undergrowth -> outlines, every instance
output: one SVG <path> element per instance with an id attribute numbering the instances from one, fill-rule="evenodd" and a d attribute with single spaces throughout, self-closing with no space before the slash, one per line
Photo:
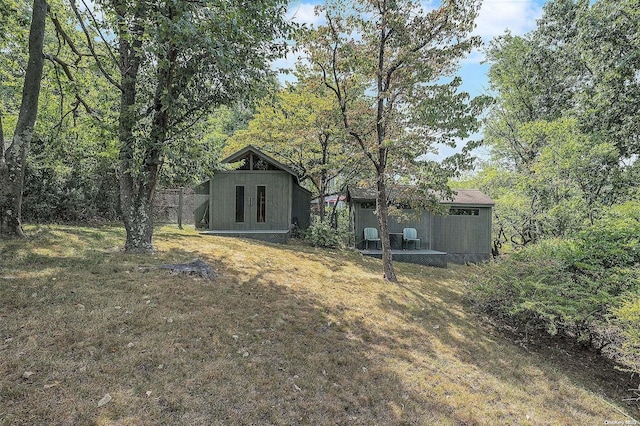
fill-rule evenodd
<path id="1" fill-rule="evenodd" d="M 563 335 L 574 339 L 578 342 L 601 351 L 633 372 L 640 373 L 640 242 L 640 204 L 630 203 L 614 208 L 602 219 L 571 240 L 549 240 L 541 242 L 504 257 L 489 265 L 473 280 L 471 298 L 480 309 L 515 326 L 530 330 L 544 330 L 551 335 Z"/>

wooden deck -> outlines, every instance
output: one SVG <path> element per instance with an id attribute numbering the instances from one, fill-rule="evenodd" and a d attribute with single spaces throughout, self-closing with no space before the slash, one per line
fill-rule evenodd
<path id="1" fill-rule="evenodd" d="M 418 264 L 429 266 L 443 267 L 447 267 L 447 253 L 434 250 L 422 249 L 418 250 L 391 250 L 393 260 L 395 261 Z M 378 258 L 382 258 L 382 250 L 367 249 L 359 251 L 364 255 Z"/>

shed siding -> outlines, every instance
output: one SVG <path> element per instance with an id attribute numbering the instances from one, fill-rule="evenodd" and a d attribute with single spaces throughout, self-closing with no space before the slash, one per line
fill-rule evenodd
<path id="1" fill-rule="evenodd" d="M 289 173 L 282 171 L 232 171 L 230 172 L 217 172 L 211 182 L 210 209 L 210 220 L 209 229 L 228 230 L 285 230 L 289 229 L 288 219 L 291 206 L 289 195 L 292 182 Z M 236 222 L 235 214 L 236 186 L 245 186 L 245 222 Z M 266 207 L 265 222 L 257 222 L 257 186 L 266 186 Z"/>
<path id="2" fill-rule="evenodd" d="M 418 215 L 415 210 L 404 210 L 407 216 L 403 218 L 394 216 L 389 216 L 389 227 L 390 233 L 401 233 L 404 227 L 414 227 L 418 232 L 418 236 L 421 240 L 421 247 L 445 252 L 455 255 L 464 255 L 459 259 L 485 260 L 489 258 L 491 251 L 491 230 L 492 208 L 486 206 L 476 207 L 479 211 L 479 216 L 434 215 L 429 212 L 425 211 Z M 357 247 L 362 247 L 364 227 L 372 227 L 379 228 L 374 209 L 365 209 L 360 202 L 352 203 L 353 227 L 355 234 Z"/>
<path id="3" fill-rule="evenodd" d="M 404 228 L 412 227 L 416 229 L 421 240 L 421 248 L 430 248 L 430 235 L 431 227 L 430 225 L 431 215 L 427 210 L 421 213 L 411 209 L 402 210 L 402 216 L 390 215 L 388 223 L 390 233 L 402 233 Z M 354 203 L 353 213 L 354 227 L 356 238 L 356 243 L 359 247 L 363 240 L 364 227 L 373 227 L 379 230 L 379 224 L 373 208 L 363 208 L 361 203 Z"/>
<path id="4" fill-rule="evenodd" d="M 479 208 L 479 216 L 457 216 L 453 215 L 441 216 L 434 216 L 433 235 L 433 242 L 434 248 L 448 253 L 469 254 L 473 253 L 482 254 L 491 254 L 491 208 Z"/>
<path id="5" fill-rule="evenodd" d="M 292 220 L 297 220 L 298 226 L 301 229 L 305 229 L 309 227 L 310 223 L 310 193 L 301 187 L 293 183 L 292 188 L 292 207 L 291 212 Z"/>

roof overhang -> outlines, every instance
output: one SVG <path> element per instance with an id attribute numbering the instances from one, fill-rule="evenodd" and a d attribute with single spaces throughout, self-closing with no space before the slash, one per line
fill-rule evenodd
<path id="1" fill-rule="evenodd" d="M 439 203 L 454 206 L 490 207 L 495 205 L 494 201 L 480 190 L 474 189 L 458 189 L 453 191 L 452 199 L 444 196 L 437 196 Z M 353 188 L 349 187 L 347 194 L 347 200 L 350 202 L 376 202 L 376 190 L 373 188 Z M 390 191 L 391 199 L 396 198 L 394 194 L 403 189 L 401 188 Z"/>

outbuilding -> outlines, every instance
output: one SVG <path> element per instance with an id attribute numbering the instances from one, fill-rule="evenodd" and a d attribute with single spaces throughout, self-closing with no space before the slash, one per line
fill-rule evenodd
<path id="1" fill-rule="evenodd" d="M 404 210 L 402 216 L 389 216 L 389 228 L 392 252 L 394 259 L 415 263 L 440 266 L 446 266 L 447 262 L 460 263 L 485 261 L 490 259 L 492 242 L 492 216 L 493 200 L 479 190 L 461 190 L 454 191 L 453 199 L 442 198 L 438 201 L 444 208 L 446 214 L 435 214 L 428 210 L 420 211 L 413 210 L 409 204 L 397 206 Z M 356 248 L 363 249 L 363 253 L 378 256 L 377 250 L 370 250 L 365 239 L 365 228 L 379 228 L 375 212 L 376 206 L 375 190 L 368 188 L 349 188 L 347 198 L 350 210 L 350 225 L 355 237 Z M 403 232 L 404 228 L 414 228 L 417 232 L 418 243 L 411 245 L 403 244 Z"/>
<path id="2" fill-rule="evenodd" d="M 299 178 L 295 171 L 252 146 L 248 146 L 222 160 L 221 164 L 240 164 L 231 170 L 216 170 L 213 176 L 195 188 L 196 197 L 195 220 L 196 228 L 207 234 L 251 238 L 279 243 L 286 242 L 292 233 L 309 226 L 311 193 L 300 185 Z"/>

